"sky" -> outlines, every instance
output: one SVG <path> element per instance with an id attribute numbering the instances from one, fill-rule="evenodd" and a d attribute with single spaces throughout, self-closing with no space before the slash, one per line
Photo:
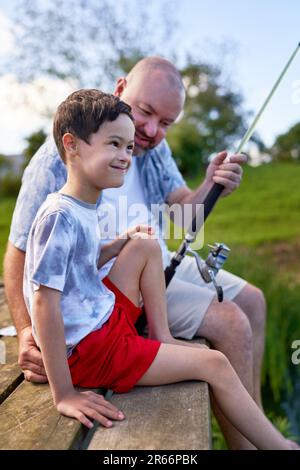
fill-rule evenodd
<path id="1" fill-rule="evenodd" d="M 241 91 L 244 97 L 244 107 L 256 113 L 300 40 L 300 0 L 177 0 L 177 6 L 179 23 L 177 33 L 178 52 L 185 50 L 196 51 L 203 60 L 215 61 L 214 49 L 211 44 L 234 44 L 235 53 L 230 60 L 229 76 L 236 91 Z M 50 123 L 40 116 L 39 98 L 42 93 L 48 105 L 59 104 L 72 89 L 73 83 L 62 83 L 52 79 L 39 78 L 34 83 L 20 84 L 14 76 L 2 75 L 0 79 L 0 153 L 12 154 L 21 152 L 25 145 L 24 137 L 43 126 L 50 129 Z M 300 51 L 257 126 L 257 130 L 266 144 L 271 145 L 278 134 L 286 132 L 293 124 L 300 121 Z M 17 47 L 9 31 L 11 2 L 0 0 L 0 57 L 10 53 L 13 47 Z M 160 0 L 153 0 L 149 4 L 154 6 Z M 24 101 L 24 90 L 30 103 Z M 161 54 L 165 53 L 162 46 Z"/>

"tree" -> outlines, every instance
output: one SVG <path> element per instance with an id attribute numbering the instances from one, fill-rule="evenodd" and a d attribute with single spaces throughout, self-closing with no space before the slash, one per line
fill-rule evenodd
<path id="1" fill-rule="evenodd" d="M 271 149 L 271 153 L 275 160 L 289 161 L 293 160 L 296 161 L 300 161 L 300 122 L 290 128 L 287 133 L 279 135 L 275 141 L 274 145 Z"/>
<path id="2" fill-rule="evenodd" d="M 26 138 L 27 144 L 27 146 L 24 151 L 24 163 L 23 167 L 25 168 L 28 164 L 32 157 L 39 148 L 44 142 L 46 139 L 47 135 L 43 129 L 41 129 L 33 133 Z"/>
<path id="3" fill-rule="evenodd" d="M 75 80 L 79 87 L 108 87 L 115 78 L 128 64 L 147 54 L 158 53 L 160 44 L 164 43 L 165 53 L 171 48 L 175 22 L 174 15 L 176 0 L 162 0 L 157 9 L 155 17 L 149 13 L 149 4 L 144 0 L 120 0 L 116 2 L 109 0 L 46 0 L 42 2 L 38 0 L 13 0 L 16 4 L 13 22 L 14 27 L 12 31 L 17 45 L 4 69 L 16 74 L 20 81 L 30 81 L 42 75 Z"/>
<path id="4" fill-rule="evenodd" d="M 242 96 L 231 89 L 230 85 L 224 85 L 222 78 L 222 71 L 214 66 L 191 60 L 181 72 L 186 88 L 186 103 L 182 118 L 169 132 L 168 139 L 180 169 L 186 176 L 195 175 L 208 160 L 209 156 L 213 153 L 231 147 L 236 140 L 241 137 L 245 130 L 245 119 L 247 115 L 242 109 Z"/>
<path id="5" fill-rule="evenodd" d="M 7 171 L 11 170 L 12 166 L 12 163 L 7 156 L 0 154 L 0 174 L 2 173 L 6 173 Z"/>

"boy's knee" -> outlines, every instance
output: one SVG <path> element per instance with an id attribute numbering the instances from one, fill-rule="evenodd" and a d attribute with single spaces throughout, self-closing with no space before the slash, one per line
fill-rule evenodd
<path id="1" fill-rule="evenodd" d="M 149 238 L 140 238 L 136 239 L 132 239 L 127 242 L 126 248 L 126 252 L 129 259 L 133 258 L 137 258 L 140 260 L 144 260 L 144 262 L 148 262 L 150 260 L 157 260 L 157 262 L 162 262 L 162 254 L 160 246 L 157 240 Z"/>
<path id="2" fill-rule="evenodd" d="M 160 255 L 161 257 L 161 249 L 159 244 L 158 241 L 149 237 L 150 238 L 142 238 L 134 239 L 129 241 L 128 244 L 130 244 L 131 248 L 135 253 L 138 252 L 143 253 L 149 255 L 147 256 Z"/>
<path id="3" fill-rule="evenodd" d="M 210 350 L 209 352 L 208 365 L 214 376 L 216 381 L 219 381 L 223 374 L 226 373 L 231 366 L 230 362 L 226 356 L 226 355 L 221 352 L 217 350 Z"/>

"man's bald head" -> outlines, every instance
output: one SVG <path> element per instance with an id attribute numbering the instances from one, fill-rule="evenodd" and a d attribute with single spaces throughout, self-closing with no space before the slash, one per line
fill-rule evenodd
<path id="1" fill-rule="evenodd" d="M 144 58 L 137 62 L 133 68 L 131 69 L 126 78 L 127 83 L 131 85 L 135 80 L 148 79 L 154 75 L 158 76 L 165 79 L 170 87 L 177 90 L 184 95 L 185 91 L 184 87 L 180 73 L 174 65 L 169 61 L 163 58 L 156 56 Z"/>
<path id="2" fill-rule="evenodd" d="M 135 141 L 135 155 L 140 155 L 146 151 L 158 145 L 166 136 L 167 131 L 176 120 L 183 109 L 185 97 L 185 92 L 182 80 L 179 72 L 173 64 L 167 60 L 159 57 L 148 57 L 141 60 L 132 68 L 127 77 L 121 77 L 117 82 L 115 94 L 131 106 L 136 128 Z"/>

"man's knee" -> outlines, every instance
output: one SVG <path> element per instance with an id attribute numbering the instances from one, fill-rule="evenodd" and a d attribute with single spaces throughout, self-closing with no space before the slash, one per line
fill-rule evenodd
<path id="1" fill-rule="evenodd" d="M 266 302 L 264 294 L 261 289 L 260 289 L 255 286 L 248 283 L 241 292 L 234 300 L 234 301 L 247 315 L 250 321 L 253 330 L 257 331 L 258 330 L 264 331 L 266 320 Z"/>
<path id="2" fill-rule="evenodd" d="M 206 314 L 198 332 L 199 335 L 202 335 L 214 344 L 218 345 L 222 342 L 230 342 L 233 344 L 239 344 L 245 349 L 252 350 L 252 329 L 249 321 L 247 317 L 237 304 L 231 301 L 226 300 L 221 303 L 213 301 Z"/>

